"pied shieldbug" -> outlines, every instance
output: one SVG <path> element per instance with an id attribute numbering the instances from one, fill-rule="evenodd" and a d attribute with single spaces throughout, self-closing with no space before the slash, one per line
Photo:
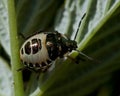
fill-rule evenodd
<path id="1" fill-rule="evenodd" d="M 52 32 L 44 32 L 44 31 L 40 33 L 38 33 L 32 36 L 25 41 L 22 46 L 20 50 L 20 58 L 23 63 L 26 69 L 27 68 L 38 72 L 40 71 L 44 72 L 47 71 L 52 64 L 52 61 L 55 61 L 59 56 L 59 58 L 63 58 L 65 55 L 65 54 L 69 53 L 73 50 L 80 52 L 78 53 L 86 57 L 91 60 L 92 60 L 92 58 L 77 50 L 77 42 L 75 40 L 81 24 L 82 19 L 84 18 L 86 14 L 85 13 L 82 17 L 82 18 L 79 23 L 77 31 L 75 35 L 74 40 L 71 40 L 63 34 L 60 33 L 56 31 Z"/>

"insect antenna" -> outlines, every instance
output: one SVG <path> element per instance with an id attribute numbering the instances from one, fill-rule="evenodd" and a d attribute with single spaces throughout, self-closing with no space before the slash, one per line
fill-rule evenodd
<path id="1" fill-rule="evenodd" d="M 78 26 L 74 39 L 75 40 L 77 36 L 79 29 L 79 28 L 81 25 L 81 23 L 84 18 L 86 14 L 85 12 L 81 19 L 78 25 Z"/>
<path id="2" fill-rule="evenodd" d="M 78 50 L 74 50 L 76 51 L 80 54 L 85 57 L 89 60 L 97 62 L 101 63 L 100 62 L 96 60 L 91 57 L 88 56 L 82 52 Z M 83 20 L 86 15 L 86 13 L 84 13 L 78 25 L 78 27 L 75 35 L 74 40 L 76 39 L 79 29 L 79 28 L 81 25 L 82 20 Z"/>

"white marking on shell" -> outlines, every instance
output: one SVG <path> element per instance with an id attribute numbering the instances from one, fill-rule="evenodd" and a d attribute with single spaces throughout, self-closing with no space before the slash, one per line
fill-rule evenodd
<path id="1" fill-rule="evenodd" d="M 38 34 L 37 34 L 31 37 L 26 41 L 25 42 L 22 46 L 21 49 L 23 48 L 24 54 L 21 54 L 21 50 L 20 53 L 20 58 L 24 61 L 28 63 L 36 64 L 37 63 L 41 64 L 42 62 L 46 63 L 48 59 L 49 60 L 50 60 L 46 46 L 46 34 L 42 33 Z M 41 41 L 41 47 L 42 47 L 36 54 L 32 54 L 32 53 L 28 55 L 28 54 L 25 53 L 25 48 L 24 47 L 27 42 L 30 42 L 30 46 L 32 44 L 31 41 L 33 39 L 40 39 Z M 31 47 L 32 49 L 32 46 Z"/>

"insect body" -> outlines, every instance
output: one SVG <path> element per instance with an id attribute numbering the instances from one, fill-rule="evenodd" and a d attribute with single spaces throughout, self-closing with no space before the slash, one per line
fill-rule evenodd
<path id="1" fill-rule="evenodd" d="M 65 54 L 72 51 L 73 49 L 74 51 L 77 47 L 77 43 L 75 42 L 77 41 L 71 40 L 64 35 L 59 33 L 60 32 L 54 31 L 56 32 L 43 32 L 35 35 L 31 37 L 26 41 L 25 42 L 22 46 L 20 50 L 20 57 L 22 61 L 25 65 L 27 67 L 36 71 L 45 71 L 51 66 L 51 62 L 55 60 L 56 58 L 60 57 L 60 58 L 64 57 Z"/>
<path id="2" fill-rule="evenodd" d="M 78 28 L 75 36 L 74 40 L 71 40 L 64 35 L 56 31 L 54 32 L 42 32 L 31 37 L 27 40 L 25 42 L 22 46 L 20 50 L 20 57 L 25 66 L 26 67 L 33 70 L 37 71 L 41 71 L 43 72 L 47 70 L 51 65 L 51 62 L 55 60 L 59 57 L 61 58 L 65 56 L 64 55 L 72 51 L 73 50 L 74 50 L 78 51 L 79 50 L 76 50 L 77 46 L 77 44 L 75 40 L 76 37 L 78 32 L 79 28 Z M 86 58 L 87 56 L 87 58 L 92 60 L 92 58 L 91 58 L 79 51 L 80 54 L 84 55 Z M 82 18 L 82 20 L 85 15 L 86 14 L 84 14 Z M 78 27 L 79 27 L 81 23 L 81 20 L 80 22 Z"/>

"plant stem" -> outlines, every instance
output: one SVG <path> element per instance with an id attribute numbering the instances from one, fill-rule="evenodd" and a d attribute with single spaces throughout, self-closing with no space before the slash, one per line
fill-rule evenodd
<path id="1" fill-rule="evenodd" d="M 24 96 L 23 83 L 22 79 L 22 75 L 21 72 L 16 71 L 20 68 L 20 64 L 19 49 L 19 44 L 17 34 L 17 29 L 16 18 L 15 9 L 14 0 L 8 0 L 8 14 L 9 20 L 8 18 L 9 22 L 9 26 L 10 36 L 11 52 L 11 61 L 13 76 L 14 84 L 13 82 L 14 90 L 14 96 Z"/>

